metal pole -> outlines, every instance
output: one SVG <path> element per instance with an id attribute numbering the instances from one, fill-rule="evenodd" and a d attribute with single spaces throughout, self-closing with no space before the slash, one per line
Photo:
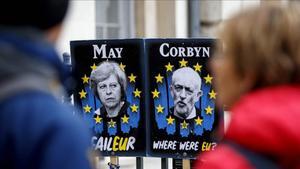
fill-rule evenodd
<path id="1" fill-rule="evenodd" d="M 168 158 L 161 158 L 161 169 L 168 169 Z"/>
<path id="2" fill-rule="evenodd" d="M 143 158 L 141 157 L 136 157 L 136 169 L 143 169 Z"/>
<path id="3" fill-rule="evenodd" d="M 182 162 L 183 169 L 190 169 L 191 168 L 190 164 L 190 160 L 188 159 L 183 159 Z"/>
<path id="4" fill-rule="evenodd" d="M 63 63 L 67 68 L 70 73 L 72 72 L 72 66 L 71 57 L 69 53 L 66 52 L 62 54 L 63 59 Z M 71 96 L 73 92 L 70 88 L 67 88 L 67 96 L 64 96 L 63 98 L 63 102 L 69 104 L 71 104 L 72 99 Z M 65 80 L 71 81 L 72 79 L 72 77 L 67 77 L 69 78 Z M 70 87 L 69 85 L 68 87 Z"/>
<path id="5" fill-rule="evenodd" d="M 200 0 L 188 0 L 188 33 L 189 37 L 200 37 Z"/>
<path id="6" fill-rule="evenodd" d="M 108 163 L 108 165 L 110 168 L 111 169 L 119 169 L 120 168 L 119 163 L 119 158 L 115 156 L 111 156 L 110 159 L 110 163 Z"/>

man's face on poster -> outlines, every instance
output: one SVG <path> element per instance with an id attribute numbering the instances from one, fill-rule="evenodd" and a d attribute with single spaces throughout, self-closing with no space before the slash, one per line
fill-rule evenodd
<path id="1" fill-rule="evenodd" d="M 191 112 L 193 110 L 194 104 L 198 101 L 200 96 L 201 96 L 201 93 L 199 89 L 197 89 L 198 84 L 195 84 L 195 80 L 191 79 L 191 77 L 187 76 L 180 76 L 180 78 L 176 78 L 171 86 L 171 94 L 173 98 L 174 102 L 174 111 L 181 115 L 183 116 L 181 117 L 187 117 Z"/>
<path id="2" fill-rule="evenodd" d="M 98 83 L 97 87 L 97 91 L 101 102 L 104 106 L 105 108 L 109 108 L 109 109 L 117 107 L 120 104 L 121 100 L 121 86 L 118 81 L 116 75 L 112 74 L 106 79 Z"/>

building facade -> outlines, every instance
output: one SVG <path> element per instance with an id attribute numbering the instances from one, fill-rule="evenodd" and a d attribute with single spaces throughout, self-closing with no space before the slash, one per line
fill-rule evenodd
<path id="1" fill-rule="evenodd" d="M 287 0 L 215 0 L 213 1 L 207 0 L 123 0 L 71 0 L 70 6 L 64 26 L 64 31 L 58 43 L 57 47 L 60 53 L 69 52 L 69 40 L 76 40 L 99 39 L 113 39 L 136 38 L 176 38 L 199 37 L 214 37 L 218 27 L 222 20 L 226 19 L 236 12 L 250 6 L 261 5 L 267 3 L 280 3 L 284 4 L 290 2 Z"/>

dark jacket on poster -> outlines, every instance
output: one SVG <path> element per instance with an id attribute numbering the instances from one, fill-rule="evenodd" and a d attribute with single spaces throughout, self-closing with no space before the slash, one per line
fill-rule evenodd
<path id="1" fill-rule="evenodd" d="M 225 134 L 224 140 L 232 142 L 250 151 L 261 155 L 275 164 L 280 168 L 289 169 L 295 169 L 300 168 L 300 136 L 299 132 L 300 124 L 300 108 L 299 104 L 300 96 L 300 85 L 290 86 L 279 86 L 262 89 L 253 92 L 241 98 L 239 102 L 235 104 L 231 110 L 231 121 L 227 131 Z M 250 169 L 254 168 L 254 163 L 250 162 L 247 157 L 244 156 L 231 146 L 226 143 L 223 143 L 218 146 L 216 150 L 200 156 L 195 168 L 200 169 Z"/>
<path id="2" fill-rule="evenodd" d="M 174 107 L 171 107 L 169 110 L 169 115 L 171 115 L 175 120 L 176 129 L 176 133 L 177 137 L 183 137 L 180 134 L 181 129 L 181 125 L 184 121 L 185 122 L 189 125 L 186 127 L 190 130 L 190 134 L 192 134 L 193 133 L 195 120 L 198 116 L 202 119 L 204 118 L 201 116 L 201 112 L 200 109 L 199 109 L 195 107 L 196 113 L 195 111 L 196 115 L 195 113 L 196 116 L 192 118 L 188 119 L 184 119 L 174 115 Z M 190 138 L 192 137 L 190 136 L 189 136 Z"/>
<path id="3" fill-rule="evenodd" d="M 0 168 L 29 169 L 56 169 L 60 168 L 67 169 L 90 169 L 88 158 L 89 143 L 90 138 L 87 130 L 82 122 L 71 113 L 74 111 L 65 105 L 61 104 L 61 100 L 64 89 L 62 85 L 62 81 L 65 75 L 63 68 L 58 56 L 54 51 L 53 47 L 45 41 L 41 34 L 35 30 L 22 28 L 21 30 L 0 30 Z"/>
<path id="4" fill-rule="evenodd" d="M 99 115 L 103 118 L 104 130 L 106 132 L 108 128 L 108 127 L 107 123 L 111 120 L 112 120 L 117 123 L 117 133 L 121 134 L 120 133 L 121 129 L 120 126 L 121 122 L 121 118 L 125 115 L 128 116 L 127 112 L 128 106 L 129 108 L 130 103 L 125 101 L 125 102 L 121 108 L 117 116 L 115 117 L 111 117 L 113 118 L 108 117 L 107 114 L 106 110 L 104 106 L 101 107 L 95 111 L 94 118 L 98 115 Z M 99 112 L 100 109 L 100 113 Z"/>
<path id="5" fill-rule="evenodd" d="M 201 115 L 201 113 L 200 108 L 199 110 L 196 106 L 195 108 L 196 112 L 195 111 L 196 114 L 194 115 L 196 116 L 190 119 L 185 119 L 178 117 L 174 114 L 174 107 L 171 107 L 169 110 L 169 115 L 171 115 L 179 119 L 186 120 L 190 120 L 195 118 L 196 117 Z"/>

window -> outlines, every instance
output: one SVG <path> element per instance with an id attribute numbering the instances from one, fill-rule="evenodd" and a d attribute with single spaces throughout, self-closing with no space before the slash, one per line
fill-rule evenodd
<path id="1" fill-rule="evenodd" d="M 96 38 L 101 39 L 105 39 L 110 38 L 108 39 L 121 38 L 132 38 L 134 35 L 134 1 L 132 0 L 96 0 Z"/>

